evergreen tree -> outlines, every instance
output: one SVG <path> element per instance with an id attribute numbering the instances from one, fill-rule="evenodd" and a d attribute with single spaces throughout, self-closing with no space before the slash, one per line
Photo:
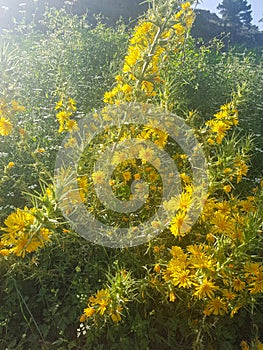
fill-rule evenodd
<path id="1" fill-rule="evenodd" d="M 219 11 L 222 16 L 222 18 L 226 25 L 229 25 L 236 28 L 244 26 L 247 27 L 251 27 L 252 17 L 251 12 L 252 14 L 251 6 L 252 5 L 248 4 L 247 0 L 223 0 L 218 6 Z"/>

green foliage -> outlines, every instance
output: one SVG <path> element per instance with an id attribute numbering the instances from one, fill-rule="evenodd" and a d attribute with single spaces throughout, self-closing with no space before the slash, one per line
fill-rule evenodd
<path id="1" fill-rule="evenodd" d="M 13 206 L 21 207 L 25 204 L 22 193 L 38 188 L 39 174 L 47 178 L 51 177 L 47 173 L 53 170 L 55 157 L 62 139 L 57 133 L 57 126 L 55 117 L 54 106 L 61 96 L 68 96 L 78 99 L 78 114 L 79 118 L 93 109 L 101 107 L 105 90 L 110 88 L 115 74 L 123 56 L 127 43 L 123 25 L 112 29 L 99 24 L 94 28 L 89 27 L 84 18 L 80 19 L 76 16 L 69 15 L 63 10 L 50 10 L 46 14 L 42 24 L 45 34 L 28 27 L 17 27 L 11 32 L 1 36 L 0 40 L 1 56 L 1 71 L 0 94 L 7 102 L 16 99 L 26 108 L 26 112 L 16 118 L 17 132 L 5 139 L 1 137 L 1 175 L 0 188 L 7 193 L 0 204 L 2 209 L 0 217 L 2 219 L 9 213 Z M 8 173 L 4 173 L 5 166 L 10 162 L 17 163 Z M 22 128 L 25 133 L 25 139 L 19 132 Z M 40 148 L 45 151 L 41 153 L 37 152 Z M 15 148 L 9 145 L 16 144 Z"/>
<path id="2" fill-rule="evenodd" d="M 240 52 L 234 49 L 225 52 L 222 42 L 215 39 L 208 44 L 201 43 L 197 48 L 193 40 L 188 40 L 182 52 L 173 55 L 166 68 L 166 73 L 165 78 L 167 82 L 168 90 L 168 103 L 173 112 L 181 116 L 186 116 L 190 110 L 193 112 L 192 122 L 197 126 L 205 120 L 209 119 L 214 112 L 216 110 L 227 101 L 228 97 L 236 91 L 239 91 L 240 96 L 237 96 L 239 103 L 239 118 L 241 130 L 245 130 L 254 135 L 257 150 L 253 159 L 253 172 L 258 175 L 262 172 L 262 156 L 263 144 L 262 140 L 263 128 L 262 120 L 263 116 L 262 102 L 263 100 L 262 82 L 263 72 L 263 58 L 262 54 L 257 55 L 247 51 Z"/>

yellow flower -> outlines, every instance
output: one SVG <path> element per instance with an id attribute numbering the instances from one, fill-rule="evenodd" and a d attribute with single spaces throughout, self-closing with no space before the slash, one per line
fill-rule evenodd
<path id="1" fill-rule="evenodd" d="M 0 255 L 5 256 L 6 256 L 10 255 L 10 250 L 8 249 L 1 249 L 0 251 Z"/>
<path id="2" fill-rule="evenodd" d="M 133 67 L 137 61 L 140 57 L 141 53 L 141 49 L 140 51 L 139 47 L 134 46 L 130 46 L 128 50 L 128 54 L 125 58 L 125 62 L 129 67 Z"/>
<path id="3" fill-rule="evenodd" d="M 89 298 L 89 302 L 90 302 L 92 306 L 96 306 L 96 310 L 101 314 L 99 315 L 103 315 L 104 313 L 105 312 L 110 300 L 109 298 L 109 294 L 107 290 L 102 289 L 102 290 L 97 291 L 96 295 Z"/>
<path id="4" fill-rule="evenodd" d="M 76 138 L 72 137 L 70 137 L 66 143 L 64 145 L 65 148 L 73 148 L 77 145 L 77 141 Z"/>
<path id="5" fill-rule="evenodd" d="M 227 193 L 231 192 L 232 188 L 231 185 L 225 185 L 223 188 L 223 190 Z"/>
<path id="6" fill-rule="evenodd" d="M 65 111 L 60 111 L 60 112 L 56 114 L 56 116 L 59 122 L 62 123 L 67 122 L 70 117 L 72 114 L 71 112 Z"/>
<path id="7" fill-rule="evenodd" d="M 160 269 L 160 264 L 159 263 L 154 266 L 154 270 L 156 273 L 160 273 L 161 267 Z"/>
<path id="8" fill-rule="evenodd" d="M 246 283 L 245 285 L 245 282 L 244 282 L 239 279 L 235 279 L 233 282 L 233 289 L 236 291 L 242 291 L 245 287 Z"/>
<path id="9" fill-rule="evenodd" d="M 179 205 L 179 209 L 181 209 L 183 211 L 187 211 L 189 208 L 192 202 L 192 198 L 191 194 L 184 192 L 183 191 L 180 197 Z"/>
<path id="10" fill-rule="evenodd" d="M 246 175 L 249 169 L 249 168 L 246 164 L 244 160 L 240 160 L 236 162 L 235 161 L 235 165 L 237 169 L 236 168 L 237 182 L 238 183 L 241 181 L 242 177 Z"/>
<path id="11" fill-rule="evenodd" d="M 222 143 L 222 141 L 226 134 L 226 131 L 229 130 L 230 126 L 225 123 L 221 121 L 217 121 L 219 122 L 213 124 L 212 127 L 212 131 L 216 133 L 217 133 L 216 140 L 217 143 L 220 144 Z"/>
<path id="12" fill-rule="evenodd" d="M 176 216 L 172 219 L 171 223 L 170 230 L 173 235 L 177 237 L 181 237 L 185 236 L 187 232 L 191 229 L 191 223 L 192 225 L 190 218 L 184 213 L 180 212 L 176 214 Z"/>
<path id="13" fill-rule="evenodd" d="M 15 163 L 13 162 L 9 162 L 7 166 L 7 169 L 9 169 L 15 166 Z"/>
<path id="14" fill-rule="evenodd" d="M 115 77 L 116 81 L 121 82 L 122 82 L 122 78 L 123 79 L 121 75 L 116 75 Z"/>
<path id="15" fill-rule="evenodd" d="M 170 252 L 174 258 L 182 261 L 186 261 L 186 257 L 185 253 L 184 253 L 182 248 L 178 246 L 172 246 L 171 250 L 170 251 Z"/>
<path id="16" fill-rule="evenodd" d="M 224 289 L 223 292 L 223 294 L 228 301 L 234 300 L 235 299 L 237 295 L 232 291 L 227 289 Z"/>
<path id="17" fill-rule="evenodd" d="M 163 205 L 166 211 L 174 212 L 178 210 L 179 204 L 179 202 L 178 197 L 170 197 L 172 198 L 168 201 L 164 201 Z"/>
<path id="18" fill-rule="evenodd" d="M 0 120 L 0 135 L 5 136 L 7 136 L 11 134 L 13 127 L 12 123 L 7 119 L 5 117 L 1 117 Z"/>
<path id="19" fill-rule="evenodd" d="M 63 100 L 61 99 L 62 100 L 58 101 L 55 107 L 55 110 L 61 109 L 63 106 Z"/>
<path id="20" fill-rule="evenodd" d="M 155 35 L 154 34 L 153 30 L 153 23 L 151 22 L 146 21 L 140 24 L 136 27 L 135 28 L 134 34 L 130 41 L 130 44 L 134 45 L 139 44 L 144 44 L 145 38 L 150 35 L 151 36 Z"/>
<path id="21" fill-rule="evenodd" d="M 41 245 L 41 242 L 33 238 L 26 234 L 20 234 L 18 239 L 17 239 L 15 244 L 13 248 L 10 249 L 15 255 L 20 256 L 23 258 L 24 258 L 26 253 L 28 252 L 30 253 L 37 250 Z"/>
<path id="22" fill-rule="evenodd" d="M 187 28 L 190 28 L 191 27 L 193 23 L 195 18 L 194 14 L 192 10 L 188 10 L 190 11 L 186 14 L 185 23 Z"/>
<path id="23" fill-rule="evenodd" d="M 201 245 L 198 245 L 197 244 L 193 245 L 187 246 L 187 250 L 191 253 L 191 256 L 189 258 L 190 263 L 192 267 L 199 269 L 213 269 L 213 261 L 209 255 L 202 251 L 202 249 L 206 249 Z"/>
<path id="24" fill-rule="evenodd" d="M 223 215 L 229 215 L 231 211 L 231 207 L 228 201 L 221 201 L 223 202 L 218 202 L 215 204 L 215 208 L 217 208 L 220 214 Z"/>
<path id="25" fill-rule="evenodd" d="M 143 149 L 139 152 L 139 156 L 143 161 L 144 162 L 150 162 L 154 159 L 155 155 L 154 151 L 150 148 L 145 148 L 147 149 Z"/>
<path id="26" fill-rule="evenodd" d="M 257 276 L 259 273 L 263 271 L 263 266 L 259 263 L 246 263 L 244 267 L 245 273 L 246 271 L 245 276 L 247 277 L 251 275 L 253 276 Z"/>
<path id="27" fill-rule="evenodd" d="M 79 191 L 81 199 L 84 202 L 85 201 L 87 192 L 88 192 L 88 182 L 87 177 L 83 176 L 77 179 L 78 181 Z"/>
<path id="28" fill-rule="evenodd" d="M 212 219 L 211 222 L 214 226 L 213 232 L 218 233 L 223 233 L 232 231 L 233 227 L 233 226 L 230 221 L 228 215 L 224 215 L 223 213 L 219 212 L 217 212 Z"/>
<path id="29" fill-rule="evenodd" d="M 203 254 L 203 246 L 201 245 L 193 244 L 195 245 L 191 245 L 187 246 L 187 251 L 188 251 L 194 256 L 202 256 Z"/>
<path id="30" fill-rule="evenodd" d="M 195 296 L 199 299 L 202 299 L 206 297 L 211 298 L 215 297 L 214 296 L 214 291 L 218 290 L 219 288 L 219 287 L 215 285 L 212 281 L 210 281 L 206 278 L 204 278 L 204 279 L 200 285 L 196 285 L 196 291 L 192 294 Z"/>
<path id="31" fill-rule="evenodd" d="M 17 112 L 22 111 L 20 112 L 25 111 L 25 107 L 21 105 L 19 105 L 17 101 L 13 100 L 12 99 L 11 103 L 13 111 Z"/>
<path id="32" fill-rule="evenodd" d="M 181 173 L 180 176 L 180 177 L 185 184 L 190 184 L 191 183 L 191 179 L 190 176 L 185 173 Z"/>
<path id="33" fill-rule="evenodd" d="M 213 138 L 208 138 L 207 141 L 209 145 L 213 146 L 215 144 L 215 140 L 211 139 Z"/>
<path id="34" fill-rule="evenodd" d="M 111 91 L 107 92 L 105 92 L 104 97 L 104 102 L 107 103 L 113 104 L 114 103 L 114 99 L 119 92 L 119 84 L 118 87 L 114 87 Z"/>
<path id="35" fill-rule="evenodd" d="M 176 298 L 175 294 L 171 291 L 169 294 L 169 300 L 170 302 L 174 302 L 176 299 Z"/>
<path id="36" fill-rule="evenodd" d="M 248 200 L 242 200 L 240 201 L 239 202 L 239 206 L 240 206 L 242 211 L 247 212 L 252 212 L 256 210 L 255 204 L 252 201 Z"/>
<path id="37" fill-rule="evenodd" d="M 164 31 L 162 35 L 162 39 L 169 39 L 172 34 L 172 31 L 170 30 L 166 30 L 168 31 Z"/>
<path id="38" fill-rule="evenodd" d="M 131 72 L 131 67 L 126 63 L 125 63 L 122 70 L 124 74 L 125 73 Z M 130 76 L 133 76 L 133 74 L 130 74 Z"/>
<path id="39" fill-rule="evenodd" d="M 215 315 L 224 315 L 227 311 L 227 306 L 225 302 L 222 298 L 217 297 L 217 298 L 211 300 L 206 307 L 204 312 L 208 315 L 214 314 Z"/>
<path id="40" fill-rule="evenodd" d="M 45 228 L 41 227 L 43 228 L 40 228 L 38 235 L 38 237 L 42 245 L 43 247 L 45 243 L 45 242 L 50 241 L 50 235 L 52 235 L 52 233 L 49 229 Z"/>
<path id="41" fill-rule="evenodd" d="M 173 26 L 173 27 L 175 31 L 176 34 L 179 35 L 183 34 L 185 32 L 185 28 L 182 24 L 178 23 Z"/>
<path id="42" fill-rule="evenodd" d="M 70 132 L 74 132 L 79 130 L 79 128 L 77 122 L 74 120 L 69 120 L 66 122 L 67 130 Z"/>
<path id="43" fill-rule="evenodd" d="M 153 142 L 160 147 L 164 148 L 167 142 L 168 134 L 160 130 L 159 130 L 155 133 L 157 137 L 157 138 L 158 139 Z"/>
<path id="44" fill-rule="evenodd" d="M 123 179 L 124 177 L 125 182 L 130 180 L 131 179 L 131 175 L 130 171 L 126 171 L 122 173 Z"/>
<path id="45" fill-rule="evenodd" d="M 128 94 L 132 92 L 132 88 L 129 84 L 125 84 L 121 87 L 121 91 L 125 93 L 126 94 Z"/>
<path id="46" fill-rule="evenodd" d="M 154 90 L 154 86 L 152 82 L 147 81 L 143 80 L 141 84 L 141 90 L 145 92 L 149 96 L 155 96 L 156 94 L 156 92 Z"/>
<path id="47" fill-rule="evenodd" d="M 111 318 L 114 323 L 118 323 L 121 319 L 121 317 L 119 313 L 112 313 L 111 316 Z"/>
<path id="48" fill-rule="evenodd" d="M 183 269 L 185 270 L 180 270 L 173 273 L 172 272 L 171 278 L 172 276 L 172 282 L 174 286 L 176 286 L 184 288 L 190 288 L 193 283 L 191 280 L 191 277 L 189 276 L 190 272 L 190 270 L 189 270 Z"/>
<path id="49" fill-rule="evenodd" d="M 232 173 L 233 171 L 233 169 L 229 168 L 225 168 L 223 171 L 224 174 Z"/>
<path id="50" fill-rule="evenodd" d="M 17 209 L 16 212 L 10 214 L 4 222 L 6 226 L 6 228 L 0 228 L 4 231 L 14 234 L 24 230 L 26 227 L 32 225 L 34 222 L 35 218 L 30 212 L 25 209 L 26 210 Z"/>
<path id="51" fill-rule="evenodd" d="M 183 13 L 184 14 L 182 10 L 181 10 L 174 15 L 174 19 L 180 19 L 178 18 L 182 17 Z"/>
<path id="52" fill-rule="evenodd" d="M 93 307 L 89 307 L 84 309 L 84 314 L 86 318 L 92 317 L 95 312 L 95 309 Z"/>
<path id="53" fill-rule="evenodd" d="M 172 274 L 180 272 L 186 269 L 187 265 L 186 257 L 184 260 L 184 258 L 180 259 L 174 258 L 175 259 L 171 259 L 168 264 L 167 269 L 166 271 L 169 272 L 170 275 L 174 275 Z"/>
<path id="54" fill-rule="evenodd" d="M 184 11 L 185 11 L 190 8 L 191 5 L 190 2 L 185 2 L 187 3 L 183 3 L 181 6 Z"/>
<path id="55" fill-rule="evenodd" d="M 67 106 L 69 110 L 74 111 L 76 111 L 77 107 L 76 109 L 76 101 L 71 98 L 68 98 Z"/>
<path id="56" fill-rule="evenodd" d="M 45 149 L 43 148 L 38 148 L 38 150 L 37 148 L 35 152 L 38 153 L 45 153 Z"/>
<path id="57" fill-rule="evenodd" d="M 84 314 L 80 316 L 79 320 L 82 324 L 83 323 L 86 321 L 86 315 Z"/>
<path id="58" fill-rule="evenodd" d="M 240 347 L 241 345 L 241 350 L 250 350 L 249 346 L 247 342 L 243 340 L 242 342 L 241 340 Z"/>
<path id="59" fill-rule="evenodd" d="M 26 130 L 24 128 L 20 128 L 19 131 L 20 136 L 23 137 L 24 137 L 25 133 L 26 135 Z"/>
<path id="60" fill-rule="evenodd" d="M 102 171 L 97 171 L 92 174 L 92 179 L 95 185 L 96 184 L 103 184 L 104 182 L 105 177 L 105 173 Z"/>
<path id="61" fill-rule="evenodd" d="M 253 282 L 250 283 L 249 288 L 251 294 L 263 293 L 263 271 L 261 271 L 253 278 Z"/>

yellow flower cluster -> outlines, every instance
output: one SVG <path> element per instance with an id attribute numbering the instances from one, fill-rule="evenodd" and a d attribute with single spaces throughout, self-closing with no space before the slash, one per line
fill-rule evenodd
<path id="1" fill-rule="evenodd" d="M 117 272 L 115 276 L 111 276 L 109 279 L 110 286 L 104 289 L 98 290 L 95 295 L 90 296 L 88 300 L 88 304 L 80 318 L 80 322 L 84 322 L 90 320 L 96 323 L 101 319 L 109 318 L 115 323 L 121 322 L 123 306 L 128 300 L 127 297 L 131 290 L 133 283 L 130 274 L 126 270 L 122 269 Z"/>
<path id="2" fill-rule="evenodd" d="M 223 315 L 229 313 L 232 318 L 239 309 L 252 300 L 254 295 L 260 295 L 263 291 L 263 263 L 253 261 L 252 257 L 248 254 L 242 248 L 251 237 L 251 219 L 257 212 L 257 197 L 249 196 L 244 199 L 239 199 L 232 196 L 230 200 L 222 200 L 211 197 L 206 202 L 198 227 L 202 227 L 201 234 L 197 229 L 191 231 L 191 236 L 196 243 L 192 245 L 180 246 L 171 246 L 170 253 L 173 258 L 167 261 L 166 250 L 155 246 L 154 251 L 157 261 L 154 268 L 155 273 L 163 280 L 169 300 L 174 303 L 179 297 L 180 290 L 186 290 L 191 297 L 188 307 L 200 300 L 203 306 L 203 311 L 206 316 L 215 315 Z M 242 264 L 238 252 L 239 248 L 242 255 Z M 179 214 L 178 219 L 173 221 L 178 225 Z M 258 232 L 253 232 L 255 237 Z M 204 240 L 205 237 L 206 242 L 199 242 Z"/>
<path id="3" fill-rule="evenodd" d="M 124 101 L 146 101 L 157 95 L 157 86 L 162 82 L 161 73 L 161 68 L 164 61 L 168 58 L 170 52 L 175 51 L 184 41 L 186 33 L 193 23 L 194 17 L 190 2 L 186 2 L 181 5 L 181 10 L 167 19 L 157 17 L 150 20 L 142 20 L 135 28 L 133 36 L 130 40 L 130 44 L 125 59 L 121 75 L 116 76 L 117 86 L 110 91 L 106 92 L 104 96 L 104 102 L 112 104 Z"/>
<path id="4" fill-rule="evenodd" d="M 11 134 L 13 129 L 13 125 L 10 120 L 11 119 L 13 114 L 18 112 L 22 112 L 25 111 L 25 107 L 18 104 L 17 100 L 12 100 L 11 103 L 7 103 L 4 99 L 0 99 L 0 135 L 3 136 L 7 136 Z"/>
<path id="5" fill-rule="evenodd" d="M 168 202 L 170 203 L 165 203 L 166 207 L 168 206 L 169 207 L 172 205 L 175 210 L 177 210 L 177 212 L 175 216 L 171 221 L 170 226 L 170 230 L 172 234 L 176 237 L 180 238 L 184 236 L 190 231 L 192 223 L 191 220 L 187 214 L 188 209 L 189 210 L 190 206 L 192 203 L 192 193 L 193 189 L 191 185 L 189 185 L 184 188 L 184 190 L 181 195 L 177 198 L 173 198 Z"/>
<path id="6" fill-rule="evenodd" d="M 234 246 L 237 241 L 244 242 L 246 228 L 249 224 L 250 219 L 251 215 L 256 211 L 256 198 L 252 196 L 249 196 L 245 199 L 237 199 L 232 196 L 231 201 L 223 200 L 219 201 L 212 197 L 208 199 L 204 207 L 201 219 L 206 226 L 209 230 L 209 236 L 211 241 L 213 236 L 215 239 L 223 235 L 225 239 Z"/>
<path id="7" fill-rule="evenodd" d="M 58 102 L 57 103 L 55 107 L 55 110 L 59 110 L 59 111 L 56 115 L 57 119 L 59 123 L 59 128 L 58 132 L 61 133 L 65 131 L 73 132 L 78 130 L 78 125 L 76 121 L 71 119 L 70 118 L 76 110 L 76 103 L 73 99 L 69 98 L 65 101 L 62 99 Z"/>
<path id="8" fill-rule="evenodd" d="M 150 274 L 143 280 L 153 288 L 164 293 L 170 302 L 178 301 L 203 312 L 205 316 L 230 314 L 232 318 L 241 307 L 254 302 L 255 296 L 263 292 L 263 265 L 250 256 L 246 247 L 257 235 L 260 227 L 256 225 L 251 229 L 253 220 L 257 221 L 257 198 L 253 196 L 245 198 L 235 198 L 231 192 L 234 187 L 233 180 L 239 183 L 247 173 L 249 168 L 242 150 L 238 149 L 230 156 L 224 154 L 224 162 L 220 158 L 224 144 L 213 149 L 219 149 L 221 153 L 213 153 L 210 165 L 216 164 L 216 170 L 222 183 L 214 188 L 215 181 L 211 181 L 210 197 L 206 201 L 203 212 L 194 227 L 188 213 L 192 203 L 194 191 L 187 156 L 178 153 L 172 157 L 179 166 L 183 190 L 181 195 L 163 203 L 165 209 L 174 216 L 170 223 L 170 231 L 174 237 L 163 237 L 159 239 L 167 240 L 168 245 L 154 246 L 153 251 L 156 260 Z M 104 95 L 105 103 L 118 103 L 124 101 L 147 101 L 156 95 L 162 78 L 162 66 L 171 51 L 171 42 L 175 51 L 184 42 L 185 34 L 193 20 L 193 14 L 188 1 L 181 5 L 181 10 L 167 19 L 153 17 L 139 23 L 131 39 L 121 74 L 116 76 L 116 87 Z M 132 160 L 127 161 L 127 154 L 122 149 L 115 153 L 111 161 L 116 166 L 116 170 L 109 182 L 114 192 L 121 198 L 127 200 L 134 196 L 129 190 L 129 185 L 135 180 L 146 180 L 152 193 L 161 188 L 159 174 L 152 168 L 161 164 L 161 159 L 157 158 L 149 146 L 137 151 L 136 146 L 131 156 Z M 88 299 L 88 306 L 81 317 L 81 322 L 91 319 L 96 323 L 99 316 L 107 317 L 118 323 L 121 319 L 122 303 L 113 296 L 114 288 L 108 287 L 99 291 Z M 211 120 L 207 121 L 205 128 L 201 134 L 205 135 L 208 145 L 220 145 L 229 130 L 238 124 L 238 114 L 235 101 L 223 105 Z M 142 127 L 134 131 L 134 126 L 123 127 L 119 141 L 136 138 L 152 141 L 161 148 L 169 147 L 167 134 L 159 130 L 155 125 Z M 105 180 L 105 174 L 99 170 L 91 174 L 93 183 L 100 186 Z M 144 210 L 150 211 L 157 198 L 149 196 L 150 200 L 146 201 Z M 180 243 L 180 247 L 170 242 L 175 237 Z M 156 221 L 151 224 L 154 229 L 160 224 Z M 141 297 L 145 303 L 145 290 Z M 125 215 L 122 220 L 129 220 Z M 140 162 L 136 161 L 139 154 Z M 167 176 L 167 182 L 171 179 Z"/>
<path id="9" fill-rule="evenodd" d="M 226 133 L 231 127 L 232 126 L 236 126 L 238 123 L 238 112 L 233 102 L 230 102 L 220 107 L 220 111 L 219 112 L 215 114 L 213 119 L 206 122 L 206 124 L 209 128 L 210 133 L 212 134 L 207 140 L 207 142 L 211 145 L 216 144 L 214 143 L 221 144 L 224 137 L 225 137 Z"/>
<path id="10" fill-rule="evenodd" d="M 1 231 L 6 232 L 1 235 L 0 246 L 1 247 L 0 254 L 4 256 L 8 255 L 12 253 L 23 258 L 25 257 L 26 253 L 30 253 L 38 250 L 38 248 L 42 248 L 50 239 L 52 232 L 46 228 L 37 220 L 36 215 L 36 210 L 24 208 L 24 210 L 18 209 L 14 212 L 10 214 L 7 218 L 4 223 L 6 227 L 1 227 Z"/>
<path id="11" fill-rule="evenodd" d="M 167 142 L 168 136 L 169 135 L 165 132 L 157 128 L 150 126 L 145 126 L 144 125 L 143 130 L 139 135 L 138 137 L 143 139 L 146 140 L 151 139 L 153 143 L 162 148 L 164 148 Z"/>
<path id="12" fill-rule="evenodd" d="M 84 313 L 83 314 L 80 318 L 80 322 L 85 322 L 88 318 L 95 317 L 98 315 L 102 316 L 106 314 L 111 317 L 111 318 L 114 323 L 118 323 L 121 319 L 121 315 L 122 307 L 120 303 L 118 304 L 114 303 L 110 295 L 109 291 L 105 289 L 101 289 L 94 295 L 96 296 L 91 296 L 89 299 L 89 303 L 88 307 L 84 309 Z"/>
<path id="13" fill-rule="evenodd" d="M 235 261 L 233 256 L 230 263 L 225 266 L 225 261 L 220 261 L 219 255 L 217 255 L 217 247 L 201 243 L 187 246 L 185 251 L 179 246 L 172 246 L 170 253 L 173 257 L 167 264 L 163 264 L 163 269 L 160 264 L 155 264 L 154 271 L 162 277 L 166 284 L 169 299 L 172 303 L 176 300 L 180 289 L 187 290 L 191 293 L 192 299 L 189 306 L 198 300 L 204 304 L 204 314 L 208 316 L 213 315 L 223 315 L 229 312 L 231 317 L 240 309 L 253 294 L 259 294 L 263 292 L 263 265 L 260 263 L 255 263 L 248 260 L 245 264 L 243 271 L 238 271 L 239 267 L 239 261 Z"/>
<path id="14" fill-rule="evenodd" d="M 249 262 L 251 263 L 246 263 L 244 267 L 245 273 L 245 277 L 248 284 L 248 287 L 251 294 L 258 294 L 263 293 L 263 265 L 259 263 L 253 263 Z"/>

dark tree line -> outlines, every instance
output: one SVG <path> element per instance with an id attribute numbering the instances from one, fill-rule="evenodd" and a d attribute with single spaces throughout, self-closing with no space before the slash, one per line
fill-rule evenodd
<path id="1" fill-rule="evenodd" d="M 226 37 L 226 42 L 231 45 L 241 45 L 252 48 L 259 47 L 263 48 L 263 32 L 259 31 L 258 27 L 252 24 L 252 13 L 251 6 L 248 2 L 248 0 L 221 0 L 217 7 L 221 16 L 221 18 L 215 14 L 205 10 L 196 10 L 196 20 L 192 31 L 193 37 L 200 37 L 207 41 L 211 40 L 214 37 Z"/>
<path id="2" fill-rule="evenodd" d="M 70 0 L 0 0 L 0 28 L 7 28 L 12 26 L 13 20 L 20 21 L 23 19 L 27 22 L 34 20 L 37 22 L 42 17 L 46 7 L 58 8 L 65 8 L 75 14 L 82 15 L 88 11 L 88 18 L 90 22 L 94 22 L 93 18 L 93 14 L 100 14 L 109 19 L 104 21 L 111 25 L 113 25 L 119 18 L 121 16 L 127 24 L 130 18 L 135 19 L 146 10 L 148 6 L 146 3 L 142 4 L 142 0 Z"/>
<path id="3" fill-rule="evenodd" d="M 75 14 L 80 15 L 84 14 L 88 10 L 88 19 L 90 23 L 95 23 L 93 15 L 100 13 L 109 19 L 104 21 L 109 25 L 113 25 L 120 16 L 128 23 L 130 18 L 134 20 L 146 10 L 148 6 L 146 2 L 141 6 L 142 0 L 49 0 L 0 0 L 0 28 L 7 28 L 12 26 L 13 20 L 19 21 L 23 18 L 27 23 L 33 20 L 37 22 L 41 19 L 45 10 L 46 6 L 51 7 L 60 8 L 64 7 Z M 201 37 L 206 41 L 222 34 L 220 33 L 228 33 L 231 44 L 243 44 L 250 47 L 263 46 L 263 33 L 259 31 L 257 27 L 252 24 L 252 13 L 251 6 L 247 0 L 219 0 L 218 9 L 221 15 L 221 18 L 216 15 L 204 10 L 196 10 L 196 20 L 192 32 L 195 37 Z"/>

